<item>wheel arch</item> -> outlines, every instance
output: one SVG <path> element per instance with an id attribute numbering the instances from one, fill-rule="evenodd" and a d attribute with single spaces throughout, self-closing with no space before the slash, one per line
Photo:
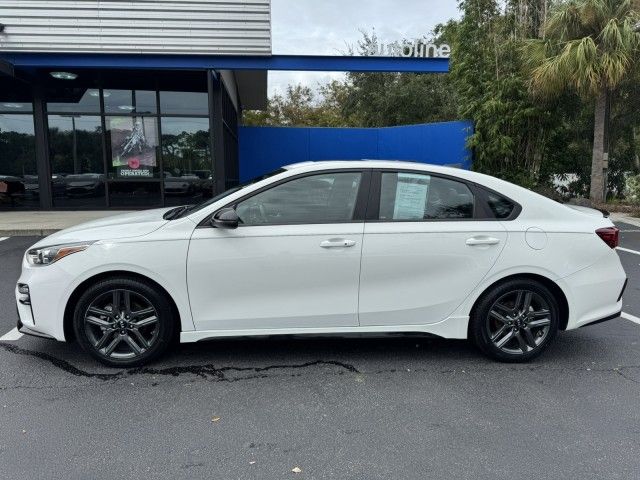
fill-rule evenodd
<path id="1" fill-rule="evenodd" d="M 101 281 L 112 278 L 124 278 L 138 280 L 150 284 L 161 292 L 169 301 L 176 326 L 175 335 L 178 339 L 182 329 L 180 312 L 175 301 L 169 292 L 161 285 L 156 281 L 142 274 L 124 270 L 115 270 L 98 273 L 86 279 L 76 287 L 70 296 L 65 306 L 63 321 L 64 334 L 66 342 L 71 342 L 75 340 L 75 335 L 73 327 L 73 318 L 75 308 L 80 297 L 89 286 Z"/>
<path id="2" fill-rule="evenodd" d="M 569 317 L 569 306 L 567 298 L 561 287 L 555 282 L 547 277 L 539 274 L 527 273 L 519 273 L 507 276 L 497 280 L 485 288 L 476 298 L 470 311 L 470 318 L 474 315 L 475 309 L 483 297 L 490 291 L 497 286 L 508 281 L 524 279 L 537 281 L 549 289 L 556 299 L 560 309 L 560 321 L 559 330 L 565 330 L 567 326 Z"/>

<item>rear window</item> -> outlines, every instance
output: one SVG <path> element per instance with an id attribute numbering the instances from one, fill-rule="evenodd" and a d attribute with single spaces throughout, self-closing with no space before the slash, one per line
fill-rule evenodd
<path id="1" fill-rule="evenodd" d="M 506 219 L 511 215 L 515 208 L 515 204 L 506 198 L 492 192 L 487 192 L 487 202 L 491 211 L 497 219 Z"/>

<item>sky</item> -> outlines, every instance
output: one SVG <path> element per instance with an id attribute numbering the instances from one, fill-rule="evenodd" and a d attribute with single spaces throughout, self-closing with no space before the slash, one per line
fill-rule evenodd
<path id="1" fill-rule="evenodd" d="M 360 30 L 371 32 L 374 28 L 382 44 L 406 38 L 416 38 L 429 34 L 438 23 L 443 23 L 452 18 L 459 18 L 460 14 L 457 7 L 457 0 L 272 0 L 272 18 L 273 54 L 340 55 L 347 51 L 350 44 L 354 46 L 361 37 Z M 316 89 L 319 82 L 324 83 L 332 78 L 340 78 L 343 74 L 328 72 L 269 72 L 269 94 L 284 93 L 288 84 L 301 83 Z"/>

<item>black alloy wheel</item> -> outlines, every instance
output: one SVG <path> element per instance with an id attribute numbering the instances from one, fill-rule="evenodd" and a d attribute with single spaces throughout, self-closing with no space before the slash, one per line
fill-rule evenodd
<path id="1" fill-rule="evenodd" d="M 515 362 L 526 361 L 536 357 L 546 348 L 556 335 L 559 325 L 559 309 L 557 299 L 543 284 L 533 280 L 524 279 L 508 281 L 495 287 L 481 298 L 475 308 L 470 323 L 469 331 L 472 341 L 488 356 L 502 361 Z"/>
<path id="2" fill-rule="evenodd" d="M 74 328 L 77 339 L 83 348 L 102 363 L 111 366 L 129 367 L 145 364 L 162 353 L 170 343 L 174 330 L 174 321 L 170 304 L 153 286 L 137 279 L 114 278 L 99 282 L 88 289 L 80 298 L 76 306 L 74 320 Z"/>

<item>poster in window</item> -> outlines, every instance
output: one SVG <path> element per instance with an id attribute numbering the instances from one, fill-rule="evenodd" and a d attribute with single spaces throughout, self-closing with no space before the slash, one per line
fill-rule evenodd
<path id="1" fill-rule="evenodd" d="M 426 200 L 428 196 L 430 177 L 424 175 L 399 173 L 396 194 L 394 213 L 394 219 L 413 220 L 423 220 L 426 207 Z"/>
<path id="2" fill-rule="evenodd" d="M 138 178 L 153 177 L 154 169 L 157 165 L 157 156 L 158 136 L 155 119 L 143 117 L 110 117 L 109 123 L 111 142 L 111 162 L 119 178 Z"/>

